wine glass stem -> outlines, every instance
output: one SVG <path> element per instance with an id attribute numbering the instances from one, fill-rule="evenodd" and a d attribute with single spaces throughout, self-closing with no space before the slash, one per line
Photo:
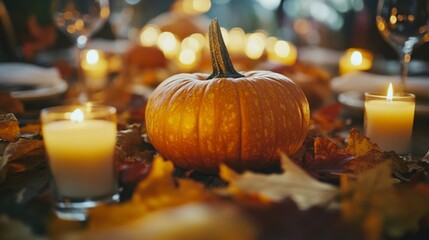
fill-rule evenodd
<path id="1" fill-rule="evenodd" d="M 82 56 L 81 56 L 83 49 L 84 51 L 85 46 L 81 44 L 77 44 L 76 46 L 77 72 L 77 79 L 78 83 L 81 87 L 81 91 L 78 97 L 78 99 L 79 103 L 83 103 L 87 102 L 88 98 L 87 88 L 86 85 L 83 72 L 81 61 Z"/>
<path id="2" fill-rule="evenodd" d="M 411 52 L 406 52 L 404 51 L 402 52 L 401 53 L 400 59 L 401 77 L 398 92 L 401 94 L 405 93 L 406 87 L 406 83 L 408 75 L 409 61 L 410 63 L 411 57 Z"/>

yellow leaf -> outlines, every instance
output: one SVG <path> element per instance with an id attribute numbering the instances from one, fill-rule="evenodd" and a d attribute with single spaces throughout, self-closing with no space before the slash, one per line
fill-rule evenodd
<path id="1" fill-rule="evenodd" d="M 131 201 L 122 204 L 101 206 L 90 210 L 89 225 L 91 229 L 102 228 L 124 224 L 133 220 L 140 218 L 147 213 L 167 208 L 178 206 L 187 203 L 195 202 L 210 201 L 214 196 L 204 188 L 204 185 L 189 179 L 180 179 L 176 181 L 173 176 L 174 164 L 170 161 L 165 161 L 162 157 L 158 156 L 153 161 L 151 170 L 146 179 L 140 182 L 136 188 Z"/>
<path id="2" fill-rule="evenodd" d="M 428 199 L 420 196 L 417 191 L 412 190 L 411 188 L 397 189 L 391 176 L 391 161 L 385 161 L 360 174 L 354 179 L 343 177 L 341 179 L 341 187 L 342 193 L 341 204 L 342 214 L 344 219 L 350 222 L 357 223 L 361 223 L 367 239 L 380 239 L 385 233 L 392 237 L 399 237 L 408 231 L 417 230 L 419 226 L 419 221 L 421 217 L 428 213 L 429 209 L 427 205 Z"/>
<path id="3" fill-rule="evenodd" d="M 361 135 L 359 131 L 354 128 L 350 130 L 350 131 L 348 139 L 348 144 L 346 148 L 346 152 L 353 155 L 357 157 L 364 155 L 371 150 L 373 150 L 382 151 L 378 145 L 374 143 L 372 143 L 368 137 Z"/>

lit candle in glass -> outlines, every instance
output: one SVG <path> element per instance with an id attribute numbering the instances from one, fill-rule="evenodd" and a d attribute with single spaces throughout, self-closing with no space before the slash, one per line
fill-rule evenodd
<path id="1" fill-rule="evenodd" d="M 104 55 L 101 51 L 93 49 L 88 50 L 83 52 L 81 65 L 83 73 L 85 80 L 86 88 L 91 91 L 92 90 L 100 90 L 105 87 L 107 83 L 108 67 L 108 63 Z"/>
<path id="2" fill-rule="evenodd" d="M 400 154 L 407 154 L 410 152 L 415 108 L 415 96 L 412 94 L 408 94 L 394 95 L 392 85 L 390 83 L 387 96 L 376 95 L 367 93 L 365 95 L 365 115 L 364 126 L 366 135 L 374 142 L 378 144 L 384 151 L 394 151 Z"/>
<path id="3" fill-rule="evenodd" d="M 48 158 L 49 165 L 53 179 L 54 187 L 55 204 L 59 217 L 85 219 L 85 208 L 94 206 L 99 202 L 112 201 L 118 198 L 117 194 L 114 164 L 114 154 L 116 139 L 116 110 L 112 107 L 97 105 L 88 105 L 86 106 L 63 106 L 43 109 L 41 115 L 43 137 Z"/>
<path id="4" fill-rule="evenodd" d="M 371 53 L 365 50 L 352 48 L 353 49 L 348 49 L 344 55 L 340 58 L 339 64 L 340 74 L 344 74 L 352 72 L 363 71 L 365 71 L 371 69 L 373 57 Z"/>

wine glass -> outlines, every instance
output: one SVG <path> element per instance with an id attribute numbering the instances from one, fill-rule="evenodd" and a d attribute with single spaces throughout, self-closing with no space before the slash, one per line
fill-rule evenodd
<path id="1" fill-rule="evenodd" d="M 61 31 L 62 31 L 71 37 L 75 44 L 77 51 L 77 57 L 78 81 L 84 82 L 82 78 L 82 73 L 80 61 L 81 57 L 80 56 L 81 52 L 86 46 L 90 38 L 94 32 L 101 28 L 103 24 L 109 16 L 110 12 L 109 4 L 109 0 L 54 0 L 52 4 L 52 13 L 54 21 Z M 81 102 L 85 102 L 87 99 L 85 84 L 83 84 L 84 88 L 79 98 Z"/>
<path id="2" fill-rule="evenodd" d="M 386 41 L 393 47 L 400 57 L 401 78 L 398 91 L 400 93 L 405 93 L 406 81 L 408 73 L 408 67 L 413 50 L 417 45 L 423 42 L 424 36 L 428 33 L 429 21 L 428 15 L 429 1 L 427 0 L 379 0 L 376 19 L 378 29 Z"/>
<path id="3" fill-rule="evenodd" d="M 110 0 L 110 8 L 111 10 L 110 21 L 112 25 L 112 29 L 116 36 L 117 37 L 124 39 L 128 38 L 128 34 L 131 26 L 130 27 L 135 11 L 135 6 L 140 0 Z"/>

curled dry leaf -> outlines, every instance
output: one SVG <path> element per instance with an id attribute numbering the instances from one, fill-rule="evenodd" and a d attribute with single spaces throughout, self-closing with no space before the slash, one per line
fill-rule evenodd
<path id="1" fill-rule="evenodd" d="M 220 170 L 220 176 L 229 183 L 228 189 L 232 195 L 239 195 L 242 193 L 248 193 L 251 195 L 257 194 L 268 200 L 275 202 L 280 202 L 287 198 L 291 198 L 298 206 L 303 211 L 315 206 L 327 206 L 334 200 L 338 192 L 335 186 L 325 183 L 319 181 L 308 174 L 291 160 L 286 155 L 282 153 L 281 158 L 282 169 L 285 171 L 281 174 L 262 174 L 247 172 L 240 174 L 236 173 L 225 165 L 221 165 Z"/>
<path id="2" fill-rule="evenodd" d="M 4 179 L 6 172 L 7 168 L 6 167 L 7 163 L 19 159 L 35 155 L 44 154 L 43 152 L 37 150 L 43 150 L 44 146 L 43 141 L 39 140 L 29 140 L 20 138 L 17 142 L 9 143 L 5 149 L 1 158 L 0 159 L 0 184 Z"/>

